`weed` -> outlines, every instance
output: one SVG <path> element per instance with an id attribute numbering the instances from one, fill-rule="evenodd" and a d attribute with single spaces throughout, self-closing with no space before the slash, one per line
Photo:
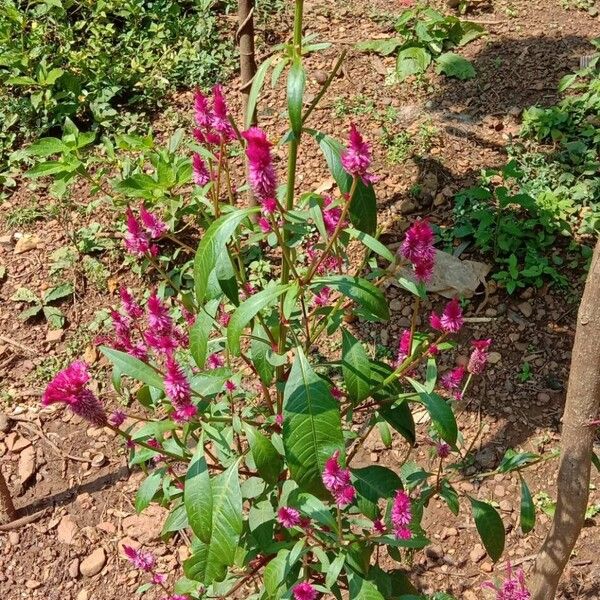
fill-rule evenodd
<path id="1" fill-rule="evenodd" d="M 45 212 L 35 205 L 24 206 L 17 206 L 6 215 L 6 223 L 10 228 L 19 227 L 31 224 L 38 220 L 45 218 L 46 214 Z"/>
<path id="2" fill-rule="evenodd" d="M 531 379 L 532 377 L 531 367 L 529 362 L 526 361 L 521 364 L 521 369 L 518 375 L 518 378 L 521 383 L 525 383 Z"/>

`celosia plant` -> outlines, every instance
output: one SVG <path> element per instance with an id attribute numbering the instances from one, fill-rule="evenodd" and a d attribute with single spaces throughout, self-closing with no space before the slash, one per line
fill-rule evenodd
<path id="1" fill-rule="evenodd" d="M 416 324 L 436 262 L 433 231 L 426 219 L 412 223 L 396 256 L 376 239 L 376 209 L 371 148 L 355 125 L 350 125 L 347 146 L 305 126 L 314 105 L 305 110 L 301 1 L 297 3 L 294 39 L 281 61 L 288 66 L 288 166 L 284 185 L 279 183 L 267 132 L 257 127 L 241 128 L 229 114 L 222 88 L 213 89 L 212 100 L 197 90 L 192 150 L 187 160 L 189 179 L 195 183 L 202 228 L 193 263 L 174 280 L 161 264 L 162 247 L 178 240 L 179 221 L 158 203 L 127 208 L 124 247 L 137 260 L 155 266 L 166 282 L 140 299 L 121 289 L 121 307 L 112 311 L 113 333 L 103 338 L 101 350 L 114 367 L 112 381 L 118 393 L 137 407 L 107 414 L 100 399 L 88 388 L 90 376 L 80 360 L 57 375 L 44 394 L 43 404 L 62 402 L 93 424 L 110 427 L 125 437 L 131 465 L 143 465 L 148 474 L 137 495 L 136 508 L 142 512 L 153 500 L 171 509 L 162 531 L 166 537 L 188 529 L 191 553 L 173 590 L 167 590 L 165 575 L 155 571 L 155 558 L 145 550 L 123 548 L 133 566 L 148 573 L 148 585 L 160 586 L 169 598 L 290 598 L 311 600 L 328 595 L 375 600 L 416 596 L 409 571 L 381 568 L 375 560 L 381 548 L 406 567 L 405 558 L 429 543 L 420 522 L 431 498 L 440 497 L 456 515 L 461 501 L 449 475 L 459 476 L 472 446 L 460 438 L 452 404 L 466 393 L 471 378 L 484 372 L 490 340 L 475 340 L 469 365 L 445 368 L 438 381 L 438 360 L 454 350 L 464 320 L 460 298 L 451 299 L 439 313 L 431 312 L 420 332 Z M 417 443 L 412 406 L 424 407 L 432 422 L 426 443 L 432 444 L 433 473 L 409 464 L 394 467 L 352 465 L 361 443 L 377 425 L 390 426 L 409 448 Z M 378 361 L 347 323 L 354 319 L 386 323 L 390 313 L 380 285 L 393 278 L 415 299 L 411 326 L 400 334 L 397 356 L 389 363 Z M 330 197 L 296 189 L 296 161 L 302 141 L 315 138 L 338 185 Z M 492 559 L 497 561 L 504 547 L 504 527 L 492 505 L 469 497 L 477 528 Z M 243 182 L 235 185 L 233 157 L 241 144 L 248 160 L 248 185 L 259 204 L 247 207 Z M 328 335 L 341 331 L 342 351 L 325 364 L 313 353 Z M 535 455 L 511 454 L 497 467 L 503 472 L 514 471 L 539 459 Z M 272 265 L 272 282 L 252 280 L 250 265 L 259 256 Z M 532 528 L 531 508 L 524 503 L 522 529 Z M 361 244 L 363 256 L 349 260 L 348 244 Z M 182 216 L 193 231 L 195 213 Z M 256 98 L 264 72 L 249 95 Z M 523 480 L 524 498 L 532 498 Z"/>

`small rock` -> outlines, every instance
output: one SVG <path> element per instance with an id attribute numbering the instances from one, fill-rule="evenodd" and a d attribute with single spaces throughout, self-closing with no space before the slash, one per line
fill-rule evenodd
<path id="1" fill-rule="evenodd" d="M 487 468 L 491 468 L 494 466 L 496 459 L 496 455 L 494 450 L 490 447 L 486 447 L 475 454 L 475 459 L 482 467 Z"/>
<path id="2" fill-rule="evenodd" d="M 84 589 L 83 589 L 77 594 L 76 599 L 77 600 L 89 600 L 89 593 Z"/>
<path id="3" fill-rule="evenodd" d="M 36 456 L 34 448 L 31 445 L 22 451 L 20 455 L 17 469 L 19 480 L 23 486 L 34 474 L 36 469 L 36 461 L 35 463 Z"/>
<path id="4" fill-rule="evenodd" d="M 51 343 L 58 343 L 63 339 L 64 335 L 64 329 L 50 329 L 46 335 L 45 341 Z"/>
<path id="5" fill-rule="evenodd" d="M 18 546 L 20 539 L 20 537 L 18 533 L 14 531 L 10 531 L 8 535 L 9 540 L 12 546 Z"/>
<path id="6" fill-rule="evenodd" d="M 116 532 L 116 528 L 114 524 L 108 521 L 105 521 L 97 524 L 96 528 L 107 533 L 112 534 Z"/>
<path id="7" fill-rule="evenodd" d="M 316 70 L 313 72 L 313 76 L 316 82 L 322 85 L 326 82 L 328 78 L 328 74 L 326 71 L 320 70 Z"/>
<path id="8" fill-rule="evenodd" d="M 379 458 L 379 455 L 375 452 L 371 452 L 370 454 L 370 458 L 371 462 L 378 462 Z"/>
<path id="9" fill-rule="evenodd" d="M 522 314 L 527 318 L 531 317 L 533 310 L 531 303 L 526 301 L 519 304 L 518 307 Z"/>
<path id="10" fill-rule="evenodd" d="M 98 548 L 82 561 L 79 568 L 81 574 L 86 577 L 92 577 L 100 572 L 106 563 L 106 555 L 104 549 L 102 547 Z"/>
<path id="11" fill-rule="evenodd" d="M 443 548 L 441 546 L 433 545 L 427 547 L 425 551 L 426 556 L 433 560 L 438 560 L 442 558 L 444 554 Z"/>
<path id="12" fill-rule="evenodd" d="M 77 578 L 79 574 L 79 560 L 80 559 L 76 558 L 70 562 L 68 569 L 69 576 L 73 579 Z"/>
<path id="13" fill-rule="evenodd" d="M 469 555 L 471 562 L 475 564 L 482 560 L 485 557 L 486 553 L 484 549 L 480 544 L 476 544 L 471 551 Z"/>
<path id="14" fill-rule="evenodd" d="M 16 243 L 14 249 L 14 254 L 17 255 L 28 251 L 36 248 L 40 242 L 40 239 L 34 235 L 26 234 L 21 237 Z"/>
<path id="15" fill-rule="evenodd" d="M 100 453 L 94 456 L 91 463 L 92 467 L 96 467 L 96 468 L 100 467 L 106 462 L 106 458 L 104 454 Z"/>
<path id="16" fill-rule="evenodd" d="M 538 401 L 546 403 L 550 401 L 551 398 L 550 395 L 544 392 L 539 392 L 537 395 L 537 399 Z"/>
<path id="17" fill-rule="evenodd" d="M 402 310 L 403 306 L 402 302 L 398 299 L 394 299 L 390 302 L 389 307 L 391 311 L 397 312 Z"/>
<path id="18" fill-rule="evenodd" d="M 500 509 L 505 512 L 512 512 L 513 510 L 510 501 L 505 499 L 506 500 L 502 500 L 499 504 Z"/>
<path id="19" fill-rule="evenodd" d="M 25 582 L 25 586 L 29 589 L 33 590 L 39 588 L 42 584 L 38 581 L 33 579 L 29 579 Z"/>
<path id="20" fill-rule="evenodd" d="M 488 355 L 488 362 L 491 364 L 496 364 L 500 362 L 502 358 L 501 354 L 497 352 L 490 352 Z"/>
<path id="21" fill-rule="evenodd" d="M 31 443 L 28 439 L 18 435 L 15 431 L 6 437 L 6 443 L 7 447 L 11 452 L 18 453 L 25 449 L 27 447 L 31 445 Z"/>
<path id="22" fill-rule="evenodd" d="M 165 517 L 166 510 L 155 505 L 151 505 L 145 510 L 143 515 L 132 515 L 123 519 L 122 524 L 123 530 L 126 535 L 137 540 L 142 544 L 146 544 L 160 537 L 162 527 L 162 523 Z"/>
<path id="23" fill-rule="evenodd" d="M 9 235 L 0 236 L 0 245 L 7 245 L 7 246 L 12 244 L 12 235 L 9 234 Z"/>
<path id="24" fill-rule="evenodd" d="M 9 417 L 5 414 L 4 413 L 0 413 L 0 432 L 5 433 L 9 431 L 10 429 L 10 421 Z"/>
<path id="25" fill-rule="evenodd" d="M 73 544 L 75 536 L 77 532 L 78 528 L 77 524 L 72 519 L 69 515 L 65 515 L 60 521 L 57 528 L 57 538 L 59 542 L 70 545 Z"/>
<path id="26" fill-rule="evenodd" d="M 494 495 L 498 498 L 502 498 L 506 495 L 506 491 L 503 485 L 497 485 L 494 489 Z"/>
<path id="27" fill-rule="evenodd" d="M 488 562 L 486 562 L 481 565 L 481 570 L 487 573 L 491 573 L 493 571 L 493 567 L 492 563 Z"/>
<path id="28" fill-rule="evenodd" d="M 178 548 L 177 552 L 180 563 L 182 564 L 188 559 L 190 555 L 189 551 L 187 547 L 182 545 Z"/>

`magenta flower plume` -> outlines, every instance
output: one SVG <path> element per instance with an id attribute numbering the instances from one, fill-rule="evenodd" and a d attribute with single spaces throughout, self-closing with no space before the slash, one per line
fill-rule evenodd
<path id="1" fill-rule="evenodd" d="M 147 317 L 149 329 L 154 332 L 163 332 L 172 330 L 173 324 L 167 305 L 158 297 L 156 291 L 153 291 L 148 300 L 146 306 L 148 314 Z"/>
<path id="2" fill-rule="evenodd" d="M 64 403 L 76 414 L 91 423 L 98 426 L 106 425 L 107 419 L 105 411 L 99 400 L 87 386 L 90 379 L 86 364 L 82 361 L 78 360 L 59 372 L 48 385 L 42 397 L 41 403 L 44 407 L 54 403 Z"/>
<path id="3" fill-rule="evenodd" d="M 338 225 L 342 214 L 342 209 L 339 207 L 334 207 L 330 205 L 334 202 L 330 196 L 325 196 L 323 203 L 324 210 L 323 211 L 323 221 L 327 232 L 330 236 L 334 233 Z"/>
<path id="4" fill-rule="evenodd" d="M 258 127 L 252 127 L 241 134 L 246 141 L 246 154 L 248 159 L 249 169 L 249 179 L 253 190 L 257 196 L 261 201 L 274 198 L 276 194 L 276 177 L 270 150 L 271 144 L 268 140 L 264 131 Z"/>
<path id="5" fill-rule="evenodd" d="M 213 113 L 211 121 L 212 126 L 222 137 L 224 141 L 229 141 L 235 138 L 235 132 L 229 120 L 227 108 L 221 85 L 215 85 L 213 88 Z"/>
<path id="6" fill-rule="evenodd" d="M 410 539 L 412 535 L 408 526 L 412 518 L 411 503 L 410 497 L 402 490 L 398 490 L 395 496 L 391 512 L 391 520 L 394 531 L 394 535 L 399 539 Z"/>
<path id="7" fill-rule="evenodd" d="M 521 568 L 513 572 L 511 565 L 509 563 L 507 570 L 506 580 L 500 585 L 495 585 L 491 582 L 484 582 L 481 587 L 493 590 L 496 594 L 496 600 L 530 600 L 531 596 L 526 586 L 524 573 Z"/>
<path id="8" fill-rule="evenodd" d="M 399 366 L 411 353 L 411 332 L 409 329 L 405 329 L 402 334 L 399 341 L 398 353 L 396 361 L 396 366 Z"/>
<path id="9" fill-rule="evenodd" d="M 412 263 L 413 271 L 416 279 L 420 282 L 426 282 L 430 280 L 433 273 L 435 262 L 435 249 L 433 245 L 433 231 L 427 220 L 418 220 L 408 229 L 403 243 L 400 250 L 401 254 Z"/>
<path id="10" fill-rule="evenodd" d="M 271 231 L 272 228 L 270 223 L 267 218 L 263 217 L 258 218 L 258 223 L 259 227 L 263 233 L 267 233 Z"/>
<path id="11" fill-rule="evenodd" d="M 184 422 L 189 420 L 195 416 L 197 411 L 191 400 L 191 386 L 181 366 L 171 357 L 167 357 L 166 366 L 166 373 L 164 379 L 165 392 L 175 407 L 174 418 L 179 422 Z"/>
<path id="12" fill-rule="evenodd" d="M 355 498 L 356 492 L 355 488 L 350 484 L 350 471 L 341 467 L 339 460 L 339 451 L 335 451 L 333 455 L 326 461 L 322 475 L 323 482 L 326 488 L 332 495 L 338 507 L 344 508 L 353 502 Z"/>
<path id="13" fill-rule="evenodd" d="M 316 589 L 308 582 L 303 582 L 294 586 L 292 590 L 293 595 L 295 600 L 316 600 L 318 594 Z"/>
<path id="14" fill-rule="evenodd" d="M 488 350 L 492 341 L 491 339 L 486 339 L 482 340 L 475 340 L 471 342 L 474 348 L 470 357 L 467 367 L 467 372 L 474 374 L 481 374 L 485 369 L 488 359 Z"/>
<path id="15" fill-rule="evenodd" d="M 130 290 L 122 286 L 119 291 L 121 302 L 122 309 L 128 317 L 135 320 L 143 316 L 143 310 L 140 305 L 136 302 L 134 297 Z"/>
<path id="16" fill-rule="evenodd" d="M 154 249 L 151 245 L 148 237 L 138 221 L 129 207 L 126 212 L 126 224 L 127 232 L 124 238 L 124 245 L 127 251 L 131 254 L 138 257 L 142 257 L 149 253 L 153 253 Z"/>
<path id="17" fill-rule="evenodd" d="M 439 458 L 444 459 L 448 457 L 450 455 L 451 451 L 451 447 L 447 443 L 443 441 L 439 441 L 436 445 L 436 454 Z"/>
<path id="18" fill-rule="evenodd" d="M 376 179 L 374 175 L 368 172 L 372 159 L 370 145 L 364 141 L 355 124 L 351 124 L 347 148 L 341 156 L 341 162 L 345 171 L 354 177 L 360 177 L 365 185 L 375 182 Z"/>
<path id="19" fill-rule="evenodd" d="M 142 203 L 139 210 L 140 218 L 143 226 L 153 240 L 161 237 L 168 229 L 167 225 L 152 213 L 147 210 Z"/>
<path id="20" fill-rule="evenodd" d="M 210 126 L 213 116 L 209 106 L 208 100 L 199 89 L 196 89 L 194 94 L 195 121 L 198 127 L 206 128 Z"/>
<path id="21" fill-rule="evenodd" d="M 341 508 L 345 508 L 353 502 L 356 496 L 356 490 L 353 485 L 349 485 L 341 487 L 340 489 L 338 489 L 331 492 L 335 500 L 337 506 Z"/>
<path id="22" fill-rule="evenodd" d="M 126 556 L 134 566 L 136 568 L 148 572 L 152 570 L 156 563 L 156 559 L 152 553 L 139 550 L 127 545 L 123 545 L 123 550 Z"/>
<path id="23" fill-rule="evenodd" d="M 381 535 L 385 534 L 386 530 L 386 527 L 382 519 L 376 519 L 373 523 L 373 529 L 374 533 Z"/>
<path id="24" fill-rule="evenodd" d="M 459 331 L 463 324 L 464 320 L 461 307 L 458 299 L 452 299 L 446 306 L 441 316 L 433 312 L 430 316 L 429 321 L 432 328 L 445 333 L 455 333 Z"/>
<path id="25" fill-rule="evenodd" d="M 291 528 L 296 526 L 300 524 L 300 515 L 299 511 L 293 508 L 289 507 L 281 507 L 278 511 L 277 520 L 283 527 L 287 528 Z"/>
<path id="26" fill-rule="evenodd" d="M 269 215 L 275 212 L 277 205 L 275 198 L 266 198 L 262 200 L 262 211 L 265 215 Z"/>
<path id="27" fill-rule="evenodd" d="M 441 385 L 447 390 L 451 391 L 456 390 L 459 388 L 465 373 L 464 367 L 458 367 L 444 374 L 441 379 Z"/>
<path id="28" fill-rule="evenodd" d="M 193 179 L 195 184 L 202 186 L 206 185 L 211 180 L 211 176 L 207 166 L 202 158 L 199 153 L 194 153 L 192 157 Z"/>
<path id="29" fill-rule="evenodd" d="M 224 360 L 221 354 L 213 353 L 208 356 L 207 361 L 207 366 L 211 369 L 215 369 L 224 366 Z"/>
<path id="30" fill-rule="evenodd" d="M 322 307 L 329 306 L 331 297 L 331 289 L 325 285 L 313 299 L 314 304 L 318 307 Z"/>
<path id="31" fill-rule="evenodd" d="M 166 583 L 167 579 L 167 575 L 162 573 L 153 573 L 151 580 L 151 582 L 155 585 L 162 585 Z"/>
<path id="32" fill-rule="evenodd" d="M 126 413 L 121 410 L 117 409 L 109 416 L 108 421 L 115 427 L 120 427 L 125 421 L 127 417 Z"/>

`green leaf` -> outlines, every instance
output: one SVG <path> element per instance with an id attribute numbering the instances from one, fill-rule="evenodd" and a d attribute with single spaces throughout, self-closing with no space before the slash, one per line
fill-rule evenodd
<path id="1" fill-rule="evenodd" d="M 64 163 L 57 161 L 48 161 L 36 164 L 33 168 L 29 169 L 25 174 L 27 177 L 34 178 L 51 175 L 65 171 L 66 168 Z"/>
<path id="2" fill-rule="evenodd" d="M 259 474 L 263 479 L 269 483 L 275 483 L 278 479 L 283 469 L 283 457 L 279 454 L 270 440 L 251 425 L 245 424 L 244 427 L 250 448 L 251 454 Z"/>
<path id="3" fill-rule="evenodd" d="M 60 139 L 52 137 L 46 137 L 48 138 L 43 138 L 35 142 L 25 149 L 25 153 L 29 156 L 44 157 L 68 151 L 68 147 Z"/>
<path id="4" fill-rule="evenodd" d="M 534 502 L 531 493 L 524 479 L 521 476 L 521 495 L 520 518 L 520 524 L 523 534 L 527 534 L 534 528 L 536 519 Z"/>
<path id="5" fill-rule="evenodd" d="M 349 210 L 350 219 L 355 228 L 371 235 L 375 233 L 377 225 L 377 209 L 375 193 L 372 185 L 367 186 L 359 179 Z M 344 149 L 339 141 L 318 131 L 307 129 L 308 134 L 314 137 L 325 157 L 329 169 L 342 193 L 349 194 L 353 179 L 342 167 L 341 160 L 341 155 Z"/>
<path id="6" fill-rule="evenodd" d="M 385 599 L 378 590 L 376 586 L 371 582 L 362 578 L 350 569 L 346 569 L 348 579 L 349 593 L 349 597 L 353 600 L 385 600 Z"/>
<path id="7" fill-rule="evenodd" d="M 325 584 L 327 588 L 331 588 L 337 581 L 339 575 L 345 563 L 345 554 L 339 553 L 330 565 L 327 570 L 326 575 Z"/>
<path id="8" fill-rule="evenodd" d="M 472 79 L 476 76 L 476 72 L 471 62 L 457 54 L 452 52 L 447 52 L 436 57 L 436 73 L 443 73 L 450 77 L 455 77 L 462 80 Z"/>
<path id="9" fill-rule="evenodd" d="M 226 248 L 227 243 L 241 222 L 251 214 L 261 209 L 257 207 L 237 210 L 231 212 L 214 221 L 204 234 L 198 247 L 194 261 L 194 278 L 196 301 L 197 305 L 202 305 L 206 293 L 209 277 Z"/>
<path id="10" fill-rule="evenodd" d="M 264 584 L 269 598 L 281 598 L 285 590 L 284 585 L 286 579 L 290 573 L 295 567 L 299 568 L 298 562 L 303 553 L 304 545 L 304 541 L 300 539 L 291 550 L 285 549 L 281 549 L 275 558 L 269 562 L 264 571 Z"/>
<path id="11" fill-rule="evenodd" d="M 342 452 L 344 448 L 339 403 L 332 397 L 327 384 L 314 371 L 308 362 L 301 348 L 298 348 L 296 357 L 284 389 L 284 411 L 283 440 L 286 458 L 289 466 L 291 477 L 303 490 L 319 493 L 323 492 L 321 475 L 325 462 L 336 450 Z"/>
<path id="12" fill-rule="evenodd" d="M 268 359 L 269 355 L 272 351 L 270 342 L 266 339 L 267 335 L 264 329 L 260 323 L 256 323 L 252 333 L 253 337 L 250 349 L 250 357 L 255 368 L 262 382 L 266 385 L 270 385 L 273 379 L 275 368 Z"/>
<path id="13" fill-rule="evenodd" d="M 40 300 L 34 292 L 29 289 L 24 287 L 19 287 L 15 292 L 10 299 L 16 302 L 21 302 L 34 303 L 39 304 Z"/>
<path id="14" fill-rule="evenodd" d="M 403 42 L 402 38 L 388 38 L 384 39 L 380 39 L 368 40 L 360 42 L 355 45 L 356 49 L 363 52 L 372 52 L 386 56 L 391 54 L 404 43 Z"/>
<path id="15" fill-rule="evenodd" d="M 303 514 L 312 520 L 332 530 L 336 530 L 337 526 L 336 520 L 330 509 L 320 500 L 315 496 L 309 493 L 300 491 L 298 487 L 288 495 L 288 504 L 298 509 Z"/>
<path id="16" fill-rule="evenodd" d="M 210 302 L 202 309 L 197 313 L 195 321 L 189 332 L 189 342 L 190 352 L 196 364 L 200 369 L 204 368 L 208 352 L 208 340 L 212 329 L 214 325 L 214 317 L 220 301 L 216 300 Z"/>
<path id="17" fill-rule="evenodd" d="M 458 430 L 456 420 L 450 404 L 443 399 L 442 397 L 435 393 L 429 393 L 423 385 L 411 378 L 407 378 L 419 395 L 421 401 L 425 406 L 440 437 L 455 449 L 458 435 Z"/>
<path id="18" fill-rule="evenodd" d="M 278 297 L 292 287 L 292 284 L 279 284 L 269 287 L 251 296 L 236 309 L 232 316 L 227 329 L 227 336 L 228 346 L 231 353 L 236 356 L 240 354 L 240 338 L 244 329 L 255 316 L 263 309 L 275 302 Z"/>
<path id="19" fill-rule="evenodd" d="M 486 34 L 484 27 L 476 23 L 468 21 L 463 21 L 461 24 L 461 36 L 457 44 L 460 47 L 464 46 L 470 42 Z"/>
<path id="20" fill-rule="evenodd" d="M 63 327 L 65 323 L 65 317 L 61 310 L 58 308 L 50 306 L 43 306 L 43 310 L 44 316 L 48 323 L 51 328 L 55 329 L 59 329 Z"/>
<path id="21" fill-rule="evenodd" d="M 358 507 L 361 512 L 372 519 L 377 518 L 378 509 L 377 506 L 380 499 L 385 499 L 392 498 L 397 490 L 403 489 L 402 481 L 398 475 L 388 468 L 378 465 L 367 466 L 369 467 L 350 469 L 352 475 L 353 483 L 358 495 Z"/>
<path id="22" fill-rule="evenodd" d="M 205 457 L 203 440 L 201 437 L 187 471 L 186 475 L 184 493 L 184 503 L 189 525 L 196 536 L 205 543 L 209 543 L 211 538 L 213 521 L 213 503 L 211 483 L 208 468 Z"/>
<path id="23" fill-rule="evenodd" d="M 196 551 L 184 564 L 184 572 L 187 577 L 202 582 L 205 586 L 215 581 L 221 581 L 226 577 L 227 567 L 234 563 L 236 552 L 243 526 L 242 515 L 242 498 L 239 480 L 237 461 L 225 471 L 210 480 L 210 487 L 203 492 L 211 498 L 212 507 L 210 537 L 207 543 L 198 538 Z M 191 527 L 192 520 L 186 500 L 186 506 Z M 206 522 L 200 529 L 204 533 Z M 207 504 L 208 500 L 204 498 L 203 503 Z"/>
<path id="24" fill-rule="evenodd" d="M 265 78 L 268 71 L 274 60 L 279 58 L 279 54 L 274 54 L 261 63 L 256 72 L 252 80 L 252 83 L 248 97 L 246 111 L 245 128 L 247 129 L 251 127 L 254 114 L 256 110 L 257 102 L 260 92 L 264 84 Z"/>
<path id="25" fill-rule="evenodd" d="M 469 496 L 472 507 L 473 514 L 477 530 L 482 540 L 484 546 L 489 556 L 495 563 L 503 553 L 505 541 L 505 530 L 500 516 L 493 506 L 487 503 L 477 500 Z"/>
<path id="26" fill-rule="evenodd" d="M 296 58 L 292 63 L 289 74 L 287 85 L 288 113 L 292 131 L 298 140 L 302 129 L 302 107 L 306 76 L 305 71 L 300 58 Z"/>
<path id="27" fill-rule="evenodd" d="M 124 352 L 103 346 L 99 349 L 114 366 L 118 369 L 120 373 L 160 390 L 164 390 L 163 378 L 156 370 L 140 360 Z"/>
<path id="28" fill-rule="evenodd" d="M 342 329 L 342 370 L 345 384 L 349 395 L 352 400 L 357 403 L 367 398 L 370 394 L 370 360 L 365 350 L 360 342 L 345 329 Z"/>
<path id="29" fill-rule="evenodd" d="M 330 276 L 314 278 L 312 286 L 319 289 L 326 286 L 340 293 L 356 302 L 360 311 L 361 316 L 368 320 L 378 320 L 387 321 L 389 318 L 389 309 L 388 304 L 381 290 L 365 279 L 346 275 L 330 275 Z"/>
<path id="30" fill-rule="evenodd" d="M 516 470 L 526 465 L 539 459 L 539 455 L 531 452 L 516 453 L 513 449 L 508 449 L 497 469 L 499 473 L 504 473 Z"/>
<path id="31" fill-rule="evenodd" d="M 357 239 L 363 243 L 368 248 L 387 260 L 391 263 L 395 263 L 395 258 L 390 250 L 375 238 L 363 232 L 353 228 L 346 228 L 344 231 L 349 234 L 352 238 Z"/>
<path id="32" fill-rule="evenodd" d="M 454 515 L 458 515 L 460 509 L 459 500 L 458 494 L 453 486 L 445 479 L 442 479 L 440 487 L 440 495 L 445 501 L 451 511 Z"/>
<path id="33" fill-rule="evenodd" d="M 151 502 L 158 489 L 160 488 L 164 473 L 164 469 L 157 469 L 151 473 L 142 483 L 138 489 L 135 500 L 135 509 L 137 513 L 141 513 Z"/>
<path id="34" fill-rule="evenodd" d="M 42 309 L 42 304 L 37 304 L 21 312 L 18 316 L 19 320 L 25 321 L 39 314 Z"/>
<path id="35" fill-rule="evenodd" d="M 45 292 L 43 299 L 44 303 L 49 303 L 59 299 L 73 294 L 73 284 L 67 283 L 52 288 Z"/>
<path id="36" fill-rule="evenodd" d="M 424 73 L 431 62 L 431 55 L 426 49 L 419 47 L 408 47 L 398 53 L 396 67 L 397 74 L 400 81 L 402 81 L 412 75 Z"/>
<path id="37" fill-rule="evenodd" d="M 176 532 L 189 527 L 189 523 L 184 503 L 181 503 L 173 508 L 165 520 L 161 533 L 161 537 L 173 532 Z"/>

